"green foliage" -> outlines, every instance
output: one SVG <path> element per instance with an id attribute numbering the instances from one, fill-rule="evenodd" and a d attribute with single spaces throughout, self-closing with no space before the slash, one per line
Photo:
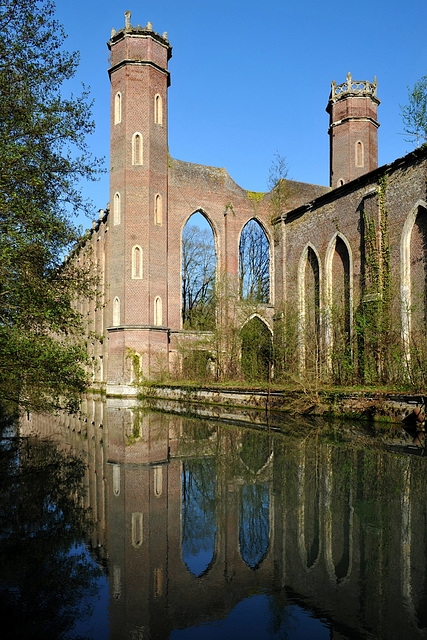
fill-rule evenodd
<path id="1" fill-rule="evenodd" d="M 400 105 L 402 119 L 404 126 L 404 131 L 408 136 L 407 141 L 413 143 L 418 147 L 423 143 L 427 142 L 427 75 L 424 75 L 421 79 L 417 81 L 412 89 L 408 86 L 408 104 L 404 106 Z"/>
<path id="2" fill-rule="evenodd" d="M 79 234 L 72 222 L 72 214 L 78 210 L 88 210 L 89 205 L 82 198 L 78 183 L 83 178 L 96 178 L 100 164 L 88 154 L 85 138 L 93 129 L 87 92 L 66 98 L 62 84 L 75 75 L 78 54 L 63 50 L 64 31 L 54 18 L 54 4 L 48 0 L 5 0 L 0 7 L 0 162 L 2 168 L 0 179 L 0 392 L 2 399 L 45 410 L 63 406 L 74 408 L 76 396 L 87 386 L 85 346 L 81 339 L 82 331 L 81 317 L 72 304 L 73 298 L 88 294 L 93 288 L 89 260 L 85 269 L 75 267 L 70 261 L 63 266 L 63 256 L 78 240 Z"/>

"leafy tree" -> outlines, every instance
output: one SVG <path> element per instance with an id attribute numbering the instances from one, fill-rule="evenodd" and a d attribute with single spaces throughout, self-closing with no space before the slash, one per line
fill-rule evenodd
<path id="1" fill-rule="evenodd" d="M 210 330 L 214 327 L 215 319 L 214 289 L 216 266 L 216 256 L 213 235 L 208 229 L 203 229 L 196 225 L 187 223 L 182 233 L 182 272 L 183 276 L 182 289 L 182 315 L 184 328 L 200 330 Z"/>
<path id="2" fill-rule="evenodd" d="M 63 264 L 64 254 L 78 241 L 79 233 L 73 222 L 73 212 L 89 210 L 89 204 L 83 200 L 79 186 L 82 178 L 95 179 L 101 164 L 90 156 L 85 139 L 94 129 L 87 92 L 84 88 L 80 96 L 64 97 L 63 83 L 74 76 L 78 62 L 78 53 L 63 51 L 64 30 L 54 17 L 54 4 L 49 0 L 1 0 L 0 5 L 0 201 L 0 395 L 3 402 L 18 401 L 22 405 L 47 409 L 62 406 L 72 407 L 77 394 L 85 389 L 87 382 L 85 370 L 86 350 L 81 338 L 82 330 L 81 315 L 73 308 L 72 299 L 91 290 L 90 270 L 77 269 L 71 262 Z"/>
<path id="3" fill-rule="evenodd" d="M 427 142 L 427 75 L 424 75 L 421 79 L 417 81 L 412 89 L 408 88 L 408 104 L 404 106 L 400 105 L 404 127 L 404 131 L 409 137 L 409 142 L 414 142 L 415 138 L 417 147 L 422 143 Z"/>

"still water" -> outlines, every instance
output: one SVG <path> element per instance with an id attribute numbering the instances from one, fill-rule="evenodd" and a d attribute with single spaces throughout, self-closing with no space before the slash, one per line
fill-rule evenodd
<path id="1" fill-rule="evenodd" d="M 281 425 L 281 433 L 138 409 L 116 401 L 87 400 L 80 418 L 29 415 L 20 422 L 20 439 L 6 431 L 0 445 L 0 611 L 3 623 L 2 638 L 85 639 L 274 639 L 414 639 L 427 637 L 427 459 L 407 450 L 377 445 L 357 428 L 289 420 Z"/>

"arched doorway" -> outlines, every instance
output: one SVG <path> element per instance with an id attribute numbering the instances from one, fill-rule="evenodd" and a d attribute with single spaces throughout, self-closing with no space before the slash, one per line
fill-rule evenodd
<path id="1" fill-rule="evenodd" d="M 270 331 L 266 324 L 259 317 L 255 316 L 241 328 L 241 362 L 242 372 L 247 380 L 267 380 L 270 372 L 273 358 L 272 336 Z"/>

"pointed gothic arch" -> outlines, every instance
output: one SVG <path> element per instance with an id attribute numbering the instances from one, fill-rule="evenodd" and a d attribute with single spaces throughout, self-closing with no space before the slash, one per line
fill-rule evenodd
<path id="1" fill-rule="evenodd" d="M 321 280 L 320 261 L 316 250 L 311 243 L 307 243 L 301 255 L 298 267 L 298 335 L 300 372 L 310 372 L 316 375 L 320 366 L 321 338 L 321 298 L 320 294 Z"/>
<path id="2" fill-rule="evenodd" d="M 242 371 L 246 379 L 251 380 L 267 380 L 271 372 L 271 368 L 273 360 L 273 333 L 270 327 L 264 319 L 257 314 L 253 314 L 245 323 L 240 330 L 241 344 L 241 363 Z"/>
<path id="3" fill-rule="evenodd" d="M 155 124 L 163 125 L 163 110 L 162 99 L 161 95 L 157 93 L 154 98 L 154 120 Z"/>
<path id="4" fill-rule="evenodd" d="M 351 248 L 349 242 L 343 234 L 336 232 L 329 243 L 326 253 L 325 260 L 325 341 L 327 362 L 329 371 L 338 379 L 342 378 L 343 373 L 340 369 L 343 363 L 343 359 L 351 358 L 351 344 L 353 321 L 353 261 Z"/>
<path id="5" fill-rule="evenodd" d="M 132 137 L 132 165 L 143 165 L 143 135 L 139 132 L 135 132 Z"/>
<path id="6" fill-rule="evenodd" d="M 240 295 L 242 299 L 249 300 L 259 303 L 268 304 L 271 299 L 271 245 L 268 233 L 260 220 L 254 217 L 245 223 L 240 233 L 239 244 L 239 281 Z"/>
<path id="7" fill-rule="evenodd" d="M 121 123 L 122 117 L 122 96 L 120 92 L 117 92 L 115 96 L 114 103 L 114 123 L 115 125 Z"/>
<path id="8" fill-rule="evenodd" d="M 115 328 L 116 327 L 120 325 L 121 314 L 120 305 L 120 301 L 119 297 L 116 296 L 113 301 L 113 313 L 112 324 Z"/>
<path id="9" fill-rule="evenodd" d="M 135 245 L 132 249 L 132 279 L 142 279 L 143 275 L 143 250 L 139 245 Z"/>
<path id="10" fill-rule="evenodd" d="M 186 329 L 203 330 L 212 330 L 215 325 L 215 284 L 217 265 L 216 236 L 213 225 L 209 217 L 202 209 L 198 209 L 189 216 L 183 225 L 181 237 L 181 270 L 182 294 L 181 303 L 182 327 Z"/>
<path id="11" fill-rule="evenodd" d="M 424 345 L 427 322 L 427 287 L 426 283 L 427 273 L 427 202 L 419 200 L 408 215 L 403 227 L 400 250 L 401 256 L 401 305 L 402 341 L 407 364 L 409 368 L 411 361 L 411 350 L 418 347 L 420 340 Z"/>

